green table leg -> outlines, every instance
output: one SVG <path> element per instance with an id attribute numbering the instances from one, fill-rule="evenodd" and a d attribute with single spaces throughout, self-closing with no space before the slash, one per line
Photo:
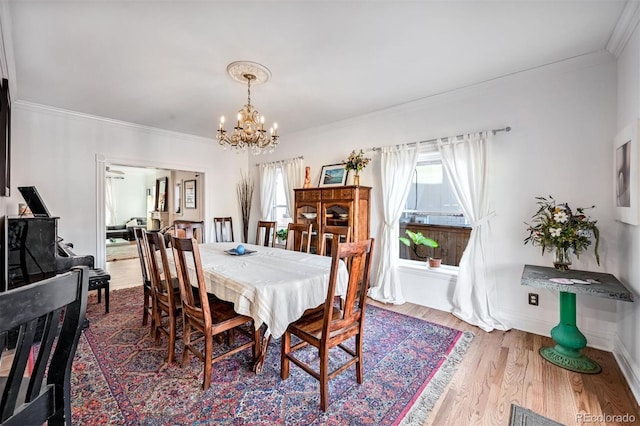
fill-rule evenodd
<path id="1" fill-rule="evenodd" d="M 601 368 L 596 362 L 581 354 L 581 350 L 586 347 L 587 339 L 576 326 L 576 293 L 560 292 L 560 323 L 551 330 L 551 336 L 556 343 L 555 347 L 544 347 L 539 350 L 540 355 L 545 359 L 558 366 L 578 373 L 595 374 L 600 372 Z"/>

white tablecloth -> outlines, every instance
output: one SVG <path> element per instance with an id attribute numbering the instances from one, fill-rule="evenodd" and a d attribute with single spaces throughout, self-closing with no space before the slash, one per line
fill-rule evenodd
<path id="1" fill-rule="evenodd" d="M 224 251 L 237 247 L 237 243 L 199 244 L 204 274 L 208 290 L 219 298 L 234 303 L 235 312 L 252 317 L 258 327 L 264 323 L 268 326 L 267 333 L 278 339 L 285 331 L 288 325 L 298 319 L 306 309 L 316 307 L 325 302 L 330 272 L 331 258 L 312 254 L 247 244 L 242 244 L 249 250 L 255 250 L 256 253 L 240 256 L 229 255 Z M 345 265 L 341 262 L 336 290 L 337 295 L 345 295 L 348 279 L 348 273 Z M 192 274 L 192 283 L 196 276 Z M 173 261 L 172 254 L 169 259 Z"/>

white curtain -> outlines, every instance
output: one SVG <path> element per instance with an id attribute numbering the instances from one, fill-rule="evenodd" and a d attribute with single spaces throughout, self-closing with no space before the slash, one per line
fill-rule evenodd
<path id="1" fill-rule="evenodd" d="M 277 167 L 276 163 L 265 163 L 259 165 L 260 171 L 260 220 L 273 220 L 272 215 L 272 208 L 274 204 L 276 187 L 277 171 Z"/>
<path id="2" fill-rule="evenodd" d="M 289 215 L 294 219 L 295 213 L 295 199 L 294 188 L 302 188 L 304 183 L 304 166 L 302 158 L 296 158 L 294 159 L 288 160 L 281 163 L 283 179 L 283 183 Z"/>
<path id="3" fill-rule="evenodd" d="M 106 211 L 105 220 L 107 225 L 115 225 L 116 217 L 116 201 L 114 196 L 113 181 L 112 177 L 106 177 L 105 192 L 105 203 Z"/>
<path id="4" fill-rule="evenodd" d="M 449 137 L 447 142 L 437 141 L 445 170 L 451 182 L 465 217 L 471 222 L 472 228 L 469 241 L 460 261 L 458 277 L 453 296 L 453 314 L 459 318 L 488 332 L 494 329 L 505 330 L 509 329 L 495 317 L 495 281 L 492 275 L 487 271 L 490 235 L 489 221 L 494 214 L 490 207 L 489 184 L 489 151 L 491 140 L 491 132 L 469 134 L 459 141 L 456 137 Z"/>
<path id="5" fill-rule="evenodd" d="M 401 290 L 400 283 L 396 268 L 398 260 L 399 246 L 399 221 L 405 206 L 417 160 L 417 148 L 404 145 L 396 147 L 383 147 L 381 155 L 381 174 L 384 223 L 381 241 L 376 244 L 376 250 L 380 255 L 380 259 L 369 294 L 372 298 L 386 303 L 401 304 L 405 302 Z"/>

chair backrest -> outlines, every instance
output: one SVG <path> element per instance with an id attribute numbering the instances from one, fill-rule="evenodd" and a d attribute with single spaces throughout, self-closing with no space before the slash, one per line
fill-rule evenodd
<path id="1" fill-rule="evenodd" d="M 70 382 L 71 368 L 84 321 L 87 303 L 88 280 L 89 272 L 87 267 L 76 267 L 71 271 L 61 275 L 11 290 L 0 294 L 0 359 L 4 351 L 8 331 L 19 328 L 18 338 L 9 375 L 0 382 L 1 397 L 0 402 L 0 423 L 8 425 L 42 424 L 50 420 L 52 424 L 71 424 L 71 399 Z M 39 322 L 45 326 L 30 376 L 24 378 Z M 46 375 L 46 386 L 41 385 Z"/>
<path id="2" fill-rule="evenodd" d="M 289 223 L 286 244 L 286 249 L 291 250 L 300 251 L 308 253 L 310 252 L 312 224 L 296 223 Z"/>
<path id="3" fill-rule="evenodd" d="M 184 238 L 195 238 L 200 241 L 204 243 L 204 221 L 198 221 L 175 220 L 174 223 L 174 234 L 179 237 Z"/>
<path id="4" fill-rule="evenodd" d="M 327 256 L 327 247 L 331 247 L 332 241 L 336 238 L 338 238 L 338 241 L 342 243 L 347 242 L 351 242 L 351 227 L 349 226 L 325 225 L 323 229 L 322 235 L 320 237 L 320 249 L 319 254 L 323 256 Z"/>
<path id="5" fill-rule="evenodd" d="M 205 324 L 205 329 L 210 331 L 212 326 L 212 321 L 208 299 L 206 285 L 197 241 L 193 238 L 179 238 L 171 235 L 171 243 L 179 284 L 182 303 L 183 315 Z M 188 266 L 190 263 L 194 265 L 196 273 L 195 275 L 197 288 L 198 288 L 199 302 L 194 295 L 192 288 L 194 287 L 189 273 Z"/>
<path id="6" fill-rule="evenodd" d="M 324 309 L 325 320 L 323 326 L 323 336 L 330 336 L 331 331 L 344 328 L 359 321 L 363 318 L 369 285 L 370 265 L 374 247 L 374 239 L 348 243 L 340 243 L 335 238 L 332 245 L 332 259 L 329 283 Z M 333 308 L 340 261 L 350 264 L 350 269 L 347 292 L 343 299 L 341 318 L 333 318 L 331 314 Z"/>
<path id="7" fill-rule="evenodd" d="M 149 275 L 154 293 L 156 297 L 160 297 L 166 302 L 168 306 L 175 306 L 173 298 L 172 274 L 170 265 L 168 259 L 163 234 L 156 232 L 144 231 L 144 241 L 148 258 Z"/>
<path id="8" fill-rule="evenodd" d="M 214 217 L 213 220 L 214 224 L 215 240 L 217 242 L 233 242 L 234 240 L 232 220 L 232 217 Z"/>
<path id="9" fill-rule="evenodd" d="M 134 229 L 134 233 L 140 264 L 143 283 L 144 286 L 150 288 L 151 284 L 150 278 L 148 270 L 147 252 L 145 248 L 144 234 L 145 230 L 142 228 L 138 227 Z"/>
<path id="10" fill-rule="evenodd" d="M 269 246 L 273 247 L 275 246 L 276 228 L 277 222 L 273 221 L 265 221 L 259 220 L 257 226 L 256 245 L 261 245 L 269 247 Z"/>

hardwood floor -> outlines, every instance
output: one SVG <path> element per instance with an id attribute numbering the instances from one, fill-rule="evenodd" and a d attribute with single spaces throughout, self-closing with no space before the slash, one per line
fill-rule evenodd
<path id="1" fill-rule="evenodd" d="M 603 372 L 595 375 L 578 374 L 557 367 L 542 359 L 537 352 L 540 347 L 550 345 L 554 342 L 549 338 L 516 330 L 487 333 L 460 320 L 448 313 L 408 303 L 400 306 L 386 305 L 371 300 L 375 305 L 457 329 L 474 333 L 475 337 L 455 375 L 436 404 L 426 424 L 437 425 L 508 425 L 511 402 L 566 425 L 582 425 L 640 424 L 640 408 L 634 398 L 611 353 L 586 347 L 584 352 L 602 366 Z M 141 277 L 138 259 L 107 262 L 107 269 L 112 276 L 111 289 L 140 285 Z M 625 416 L 631 421 L 621 421 L 614 416 Z"/>

